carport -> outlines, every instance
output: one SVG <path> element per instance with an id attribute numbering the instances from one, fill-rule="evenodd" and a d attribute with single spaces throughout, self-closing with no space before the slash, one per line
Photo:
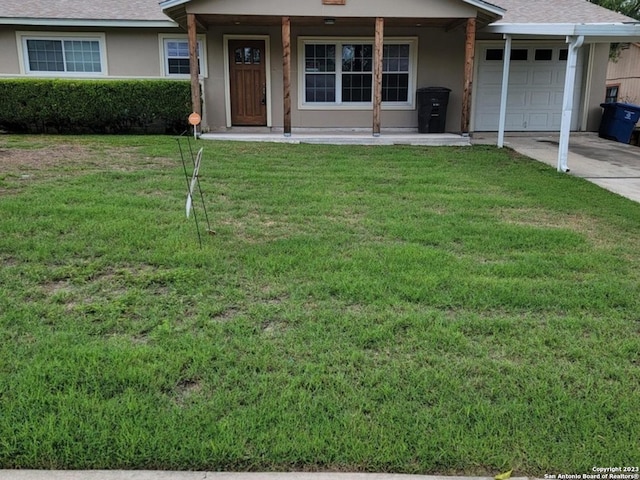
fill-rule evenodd
<path id="1" fill-rule="evenodd" d="M 502 148 L 504 144 L 506 117 L 508 113 L 507 105 L 512 41 L 516 39 L 540 40 L 565 39 L 568 49 L 563 96 L 561 125 L 557 153 L 557 169 L 560 173 L 569 171 L 568 164 L 569 143 L 572 118 L 574 114 L 574 94 L 578 80 L 577 70 L 578 56 L 582 47 L 588 44 L 608 44 L 614 42 L 623 42 L 640 41 L 640 23 L 629 18 L 630 22 L 606 23 L 518 23 L 497 22 L 488 26 L 486 32 L 503 35 L 505 42 L 497 145 Z M 544 11 L 544 5 L 539 7 Z"/>

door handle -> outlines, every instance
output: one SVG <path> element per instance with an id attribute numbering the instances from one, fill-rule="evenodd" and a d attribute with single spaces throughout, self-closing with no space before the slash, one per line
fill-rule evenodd
<path id="1" fill-rule="evenodd" d="M 263 84 L 262 95 L 261 105 L 266 105 L 266 86 L 264 85 Z"/>

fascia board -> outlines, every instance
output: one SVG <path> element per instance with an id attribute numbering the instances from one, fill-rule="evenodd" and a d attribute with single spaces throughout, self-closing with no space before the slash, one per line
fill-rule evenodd
<path id="1" fill-rule="evenodd" d="M 182 5 L 189 2 L 191 0 L 165 0 L 160 2 L 160 7 L 164 10 L 174 7 Z"/>
<path id="2" fill-rule="evenodd" d="M 501 17 L 505 14 L 506 10 L 502 8 L 482 0 L 464 0 L 464 2 L 477 8 L 479 8 L 493 14 L 498 15 Z"/>
<path id="3" fill-rule="evenodd" d="M 57 27 L 103 27 L 107 28 L 112 27 L 145 28 L 177 28 L 178 24 L 170 20 L 157 20 L 153 21 L 137 20 L 94 20 L 72 19 L 46 19 L 10 17 L 0 17 L 0 24 L 7 25 L 16 25 Z"/>
<path id="4" fill-rule="evenodd" d="M 640 23 L 621 23 L 583 24 L 561 23 L 555 24 L 501 23 L 497 23 L 486 26 L 485 31 L 490 33 L 516 35 L 559 36 L 576 36 L 612 38 L 616 39 L 634 37 L 640 36 Z"/>

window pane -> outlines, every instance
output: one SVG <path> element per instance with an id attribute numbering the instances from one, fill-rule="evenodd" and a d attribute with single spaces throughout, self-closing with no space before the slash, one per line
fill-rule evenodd
<path id="1" fill-rule="evenodd" d="M 27 40 L 27 51 L 30 71 L 37 71 L 60 72 L 64 71 L 64 65 L 62 47 L 62 41 L 58 40 Z"/>
<path id="2" fill-rule="evenodd" d="M 553 56 L 553 50 L 551 49 L 536 49 L 535 52 L 535 60 L 538 61 L 551 61 Z"/>
<path id="3" fill-rule="evenodd" d="M 502 49 L 487 49 L 486 53 L 485 58 L 488 61 L 502 61 L 503 59 L 504 53 Z"/>
<path id="4" fill-rule="evenodd" d="M 526 49 L 515 49 L 511 51 L 511 57 L 510 57 L 512 61 L 526 61 L 528 58 L 528 50 Z"/>
<path id="5" fill-rule="evenodd" d="M 568 57 L 568 49 L 561 49 L 559 53 L 559 60 L 562 61 L 566 61 Z"/>
<path id="6" fill-rule="evenodd" d="M 342 101 L 346 103 L 351 102 L 371 102 L 372 98 L 372 75 L 364 73 L 365 74 L 343 74 L 342 79 Z"/>
<path id="7" fill-rule="evenodd" d="M 335 45 L 319 44 L 305 45 L 305 72 L 335 72 Z"/>
<path id="8" fill-rule="evenodd" d="M 306 74 L 305 77 L 306 84 L 305 89 L 305 102 L 335 102 L 335 74 Z"/>
<path id="9" fill-rule="evenodd" d="M 175 59 L 168 59 L 168 74 L 190 74 L 190 64 L 189 59 L 173 58 Z"/>
<path id="10" fill-rule="evenodd" d="M 371 72 L 373 63 L 373 47 L 369 44 L 345 44 L 342 48 L 342 72 Z"/>
<path id="11" fill-rule="evenodd" d="M 408 102 L 408 93 L 409 75 L 405 73 L 394 74 L 384 73 L 382 81 L 382 102 Z"/>
<path id="12" fill-rule="evenodd" d="M 66 69 L 70 72 L 101 72 L 101 67 L 99 57 L 99 41 L 86 41 L 64 40 L 64 48 L 66 60 Z"/>

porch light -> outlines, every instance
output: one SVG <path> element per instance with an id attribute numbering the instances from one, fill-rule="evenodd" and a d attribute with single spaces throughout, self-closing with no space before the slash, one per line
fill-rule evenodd
<path id="1" fill-rule="evenodd" d="M 327 25 L 334 25 L 336 20 L 334 19 L 336 18 L 325 18 L 324 20 L 324 24 Z"/>

